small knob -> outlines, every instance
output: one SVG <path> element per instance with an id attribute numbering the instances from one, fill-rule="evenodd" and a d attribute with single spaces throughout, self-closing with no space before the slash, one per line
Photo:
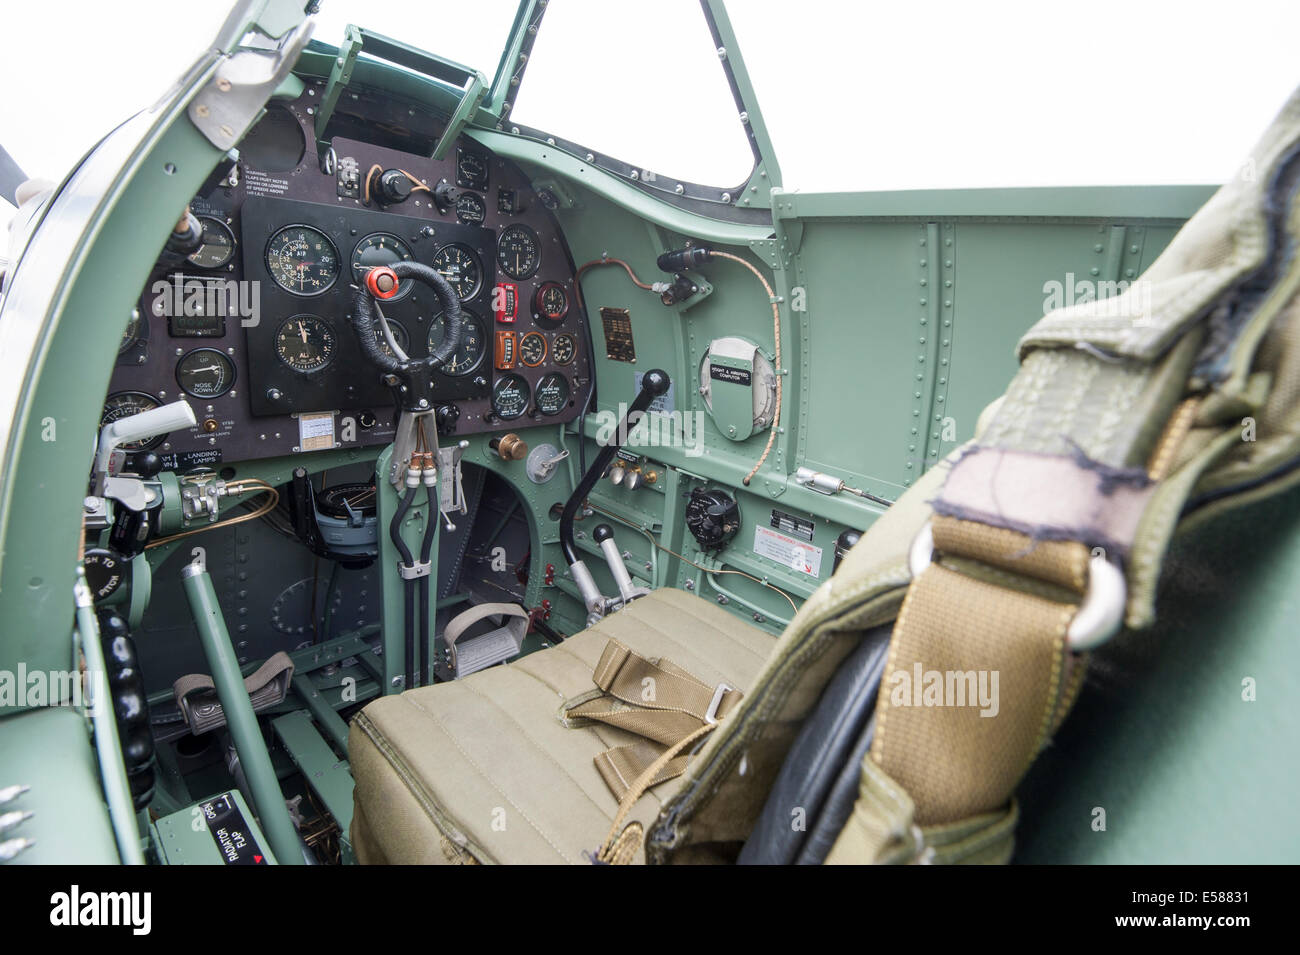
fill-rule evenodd
<path id="1" fill-rule="evenodd" d="M 614 534 L 612 527 L 608 524 L 602 523 L 593 530 L 593 538 L 597 544 L 614 538 Z"/>
<path id="2" fill-rule="evenodd" d="M 610 468 L 608 476 L 611 484 L 618 486 L 622 484 L 626 476 L 626 469 L 620 461 L 616 461 Z"/>
<path id="3" fill-rule="evenodd" d="M 528 445 L 516 434 L 510 433 L 492 441 L 490 446 L 494 449 L 503 461 L 509 462 L 523 459 L 528 454 Z"/>
<path id="4" fill-rule="evenodd" d="M 624 483 L 629 490 L 634 490 L 641 486 L 643 482 L 643 476 L 641 470 L 635 469 L 629 469 Z"/>
<path id="5" fill-rule="evenodd" d="M 435 421 L 438 434 L 444 436 L 449 435 L 455 432 L 460 413 L 459 407 L 453 404 L 444 404 L 438 406 L 435 412 Z"/>

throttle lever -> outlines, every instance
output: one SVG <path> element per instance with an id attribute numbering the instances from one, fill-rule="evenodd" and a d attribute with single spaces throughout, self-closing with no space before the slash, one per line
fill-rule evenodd
<path id="1" fill-rule="evenodd" d="M 600 546 L 619 591 L 624 604 L 648 594 L 648 589 L 634 585 L 614 539 L 614 534 L 610 525 L 602 523 L 594 529 L 593 538 Z"/>

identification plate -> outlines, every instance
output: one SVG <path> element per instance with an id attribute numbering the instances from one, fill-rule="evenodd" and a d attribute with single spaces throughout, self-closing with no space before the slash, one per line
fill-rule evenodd
<path id="1" fill-rule="evenodd" d="M 777 509 L 772 509 L 770 519 L 770 526 L 774 529 L 809 542 L 814 540 L 815 526 L 813 521 L 799 517 Z"/>

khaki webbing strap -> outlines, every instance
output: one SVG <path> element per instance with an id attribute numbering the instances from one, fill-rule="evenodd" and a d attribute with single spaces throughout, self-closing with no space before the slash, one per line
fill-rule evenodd
<path id="1" fill-rule="evenodd" d="M 645 738 L 634 743 L 605 750 L 594 758 L 595 766 L 615 796 L 621 801 L 650 766 L 659 764 L 642 789 L 679 776 L 688 766 L 690 757 L 687 753 L 659 763 L 662 754 L 704 726 L 711 726 L 732 710 L 743 696 L 743 692 L 722 684 L 710 686 L 670 661 L 647 659 L 612 638 L 606 645 L 593 672 L 593 680 L 603 695 L 580 699 L 562 711 L 565 721 L 595 720 Z"/>
<path id="2" fill-rule="evenodd" d="M 900 611 L 878 704 L 871 758 L 910 795 L 916 807 L 915 823 L 922 825 L 955 821 L 1002 807 L 1067 707 L 1081 665 L 1066 652 L 1066 633 L 1077 607 L 1007 588 L 932 564 L 916 579 Z"/>
<path id="3" fill-rule="evenodd" d="M 218 699 L 212 677 L 206 674 L 189 674 L 178 678 L 173 685 L 174 696 L 193 734 L 197 736 L 227 724 L 224 710 Z M 294 672 L 293 661 L 286 652 L 280 651 L 271 656 L 253 673 L 244 679 L 245 687 L 255 712 L 275 705 L 285 700 Z"/>
<path id="4" fill-rule="evenodd" d="M 876 710 L 876 729 L 869 758 L 910 797 L 916 826 L 950 824 L 1003 810 L 1034 759 L 1070 711 L 1086 670 L 1088 656 L 1070 652 L 1066 635 L 1088 584 L 1089 547 L 1077 541 L 1037 541 L 1015 530 L 937 515 L 931 524 L 935 551 L 980 569 L 969 574 L 932 562 L 912 583 L 897 620 Z M 1155 444 L 1146 472 L 1153 483 L 1163 478 L 1196 417 L 1196 400 L 1180 401 Z M 1040 592 L 1044 583 L 1060 589 L 1060 600 Z"/>

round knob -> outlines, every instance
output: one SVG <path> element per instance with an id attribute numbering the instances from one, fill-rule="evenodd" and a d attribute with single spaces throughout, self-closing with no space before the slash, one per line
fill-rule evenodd
<path id="1" fill-rule="evenodd" d="M 435 412 L 435 419 L 438 435 L 449 435 L 455 432 L 460 413 L 458 406 L 451 404 L 444 404 L 438 406 Z"/>
<path id="2" fill-rule="evenodd" d="M 400 282 L 395 272 L 389 267 L 381 266 L 370 269 L 366 274 L 365 281 L 368 291 L 377 298 L 384 300 L 390 299 L 398 293 Z"/>
<path id="3" fill-rule="evenodd" d="M 622 484 L 626 476 L 626 468 L 618 462 L 611 466 L 608 476 L 611 484 L 618 486 Z"/>
<path id="4" fill-rule="evenodd" d="M 614 534 L 612 527 L 608 524 L 602 523 L 593 530 L 593 538 L 598 544 L 613 538 Z"/>
<path id="5" fill-rule="evenodd" d="M 379 182 L 379 197 L 386 204 L 394 204 L 402 202 L 411 194 L 412 184 L 406 174 L 396 169 L 388 169 L 381 174 Z"/>
<path id="6" fill-rule="evenodd" d="M 502 460 L 509 462 L 523 459 L 528 454 L 528 445 L 517 434 L 509 433 L 496 440 L 492 445 Z"/>
<path id="7" fill-rule="evenodd" d="M 628 472 L 624 483 L 629 490 L 634 490 L 641 486 L 643 479 L 642 473 L 638 470 L 631 468 Z"/>
<path id="8" fill-rule="evenodd" d="M 642 377 L 641 387 L 656 396 L 661 396 L 667 392 L 671 384 L 670 376 L 664 371 L 659 369 L 651 369 Z"/>

